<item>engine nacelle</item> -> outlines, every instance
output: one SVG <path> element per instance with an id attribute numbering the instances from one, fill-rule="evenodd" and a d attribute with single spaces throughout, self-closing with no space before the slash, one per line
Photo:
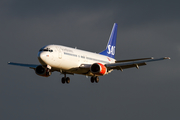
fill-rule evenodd
<path id="1" fill-rule="evenodd" d="M 36 67 L 35 72 L 37 75 L 45 77 L 49 77 L 51 74 L 50 70 L 48 68 L 44 68 L 44 67 L 40 65 Z"/>
<path id="2" fill-rule="evenodd" d="M 93 74 L 98 75 L 105 75 L 107 73 L 107 69 L 103 64 L 99 63 L 95 63 L 91 65 L 90 69 Z"/>

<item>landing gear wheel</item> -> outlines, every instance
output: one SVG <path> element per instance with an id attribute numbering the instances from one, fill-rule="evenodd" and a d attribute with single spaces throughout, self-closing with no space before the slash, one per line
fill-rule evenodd
<path id="1" fill-rule="evenodd" d="M 95 82 L 98 83 L 99 81 L 99 77 L 97 75 L 95 78 Z"/>
<path id="2" fill-rule="evenodd" d="M 66 80 L 66 78 L 64 77 L 62 77 L 61 82 L 64 84 Z"/>
<path id="3" fill-rule="evenodd" d="M 94 83 L 95 79 L 93 75 L 91 78 L 91 83 Z"/>
<path id="4" fill-rule="evenodd" d="M 66 83 L 69 84 L 70 82 L 70 78 L 68 76 L 66 79 Z"/>

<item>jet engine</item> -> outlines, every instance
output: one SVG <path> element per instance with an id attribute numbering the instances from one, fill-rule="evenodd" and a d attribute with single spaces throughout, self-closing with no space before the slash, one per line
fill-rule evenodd
<path id="1" fill-rule="evenodd" d="M 35 73 L 40 76 L 47 77 L 49 77 L 51 74 L 50 69 L 46 68 L 48 67 L 44 67 L 40 65 L 35 68 Z"/>
<path id="2" fill-rule="evenodd" d="M 91 65 L 90 69 L 93 74 L 98 75 L 105 75 L 107 73 L 107 69 L 106 66 L 102 65 L 104 64 L 99 63 L 95 63 Z"/>

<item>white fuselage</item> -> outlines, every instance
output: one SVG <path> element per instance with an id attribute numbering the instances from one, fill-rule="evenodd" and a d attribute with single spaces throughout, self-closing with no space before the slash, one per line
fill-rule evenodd
<path id="1" fill-rule="evenodd" d="M 77 49 L 75 48 L 66 47 L 61 45 L 47 45 L 40 50 L 38 54 L 38 58 L 41 64 L 44 65 L 48 65 L 53 68 L 55 69 L 64 70 L 69 70 L 69 69 L 78 67 L 82 64 L 87 64 L 100 63 L 104 64 L 111 63 L 115 63 L 115 59 L 99 54 L 86 51 Z"/>

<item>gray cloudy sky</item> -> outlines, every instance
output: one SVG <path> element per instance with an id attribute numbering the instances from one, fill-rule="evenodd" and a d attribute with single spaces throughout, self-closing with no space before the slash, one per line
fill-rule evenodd
<path id="1" fill-rule="evenodd" d="M 98 119 L 107 120 L 111 119 L 136 120 L 155 120 L 159 119 L 164 120 L 180 120 L 180 86 L 180 62 L 180 23 L 179 6 L 180 2 L 176 0 L 166 0 L 162 1 L 152 0 L 148 2 L 140 0 L 132 1 L 134 0 L 113 0 L 109 1 L 99 0 L 100 1 L 92 0 L 87 1 L 81 0 L 53 0 L 49 1 L 43 0 L 0 0 L 0 23 L 1 57 L 0 61 L 2 66 L 1 70 L 0 91 L 0 120 L 27 120 L 38 119 L 55 120 L 60 119 L 73 120 L 87 120 Z M 91 84 L 89 79 L 84 76 L 77 75 L 71 76 L 71 83 L 68 85 L 62 85 L 60 81 L 62 75 L 56 72 L 48 78 L 41 77 L 36 75 L 32 69 L 7 65 L 8 61 L 27 63 L 33 63 L 38 64 L 37 55 L 39 49 L 45 45 L 52 44 L 59 44 L 95 52 L 102 51 L 105 47 L 114 22 L 118 23 L 118 34 L 116 50 L 116 60 L 146 57 L 163 57 L 168 56 L 173 59 L 159 62 L 150 63 L 146 66 L 139 69 L 128 69 L 123 72 L 119 71 L 115 71 L 108 75 L 101 77 L 99 84 Z"/>

